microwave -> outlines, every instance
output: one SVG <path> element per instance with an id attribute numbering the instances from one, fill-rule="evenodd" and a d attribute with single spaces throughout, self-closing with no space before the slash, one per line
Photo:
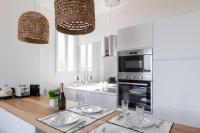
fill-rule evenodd
<path id="1" fill-rule="evenodd" d="M 127 79 L 132 80 L 130 79 L 137 80 L 153 80 L 151 79 L 152 77 L 152 49 L 137 49 L 137 50 L 119 51 L 118 54 L 118 78 L 121 79 Z M 142 75 L 146 75 L 147 76 L 142 76 Z M 142 79 L 145 78 L 147 79 Z"/>

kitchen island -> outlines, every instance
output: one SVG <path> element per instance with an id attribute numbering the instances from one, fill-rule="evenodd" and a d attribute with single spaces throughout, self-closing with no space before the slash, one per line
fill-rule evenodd
<path id="1" fill-rule="evenodd" d="M 5 133 L 35 133 L 61 133 L 61 132 L 42 123 L 36 120 L 38 118 L 59 112 L 57 108 L 53 108 L 48 105 L 48 100 L 46 96 L 41 96 L 39 97 L 31 97 L 20 99 L 16 99 L 4 100 L 0 101 L 0 132 Z M 100 125 L 104 123 L 112 118 L 118 114 L 120 112 L 115 112 L 111 114 L 99 120 L 98 120 L 91 124 L 83 128 L 76 132 L 77 133 L 86 133 L 96 128 Z M 172 127 L 171 133 L 200 133 L 200 129 L 198 128 L 194 128 L 176 124 Z M 77 106 L 77 103 L 76 103 L 72 101 L 67 101 L 67 108 Z M 8 121 L 10 120 L 11 117 L 13 121 Z M 16 122 L 18 123 L 13 123 Z"/>

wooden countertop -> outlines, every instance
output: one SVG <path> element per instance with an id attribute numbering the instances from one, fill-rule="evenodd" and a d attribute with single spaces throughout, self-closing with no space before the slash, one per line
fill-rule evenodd
<path id="1" fill-rule="evenodd" d="M 30 97 L 21 99 L 17 99 L 1 100 L 0 103 L 0 107 L 27 122 L 35 127 L 40 129 L 48 133 L 63 133 L 46 125 L 36 120 L 38 118 L 52 114 L 58 112 L 58 110 L 57 108 L 53 108 L 48 105 L 48 100 L 46 96 L 41 96 L 39 97 Z M 118 114 L 120 112 L 115 112 L 85 127 L 78 131 L 76 132 L 79 133 L 86 133 L 94 129 L 112 118 Z M 178 124 L 174 124 L 171 133 L 200 133 L 200 128 L 194 128 L 181 125 Z M 77 105 L 77 103 L 71 101 L 67 101 L 66 105 L 67 107 L 68 108 L 73 107 Z"/>

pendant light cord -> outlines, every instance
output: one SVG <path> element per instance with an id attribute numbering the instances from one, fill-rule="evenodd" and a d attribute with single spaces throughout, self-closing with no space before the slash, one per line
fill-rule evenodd
<path id="1" fill-rule="evenodd" d="M 103 35 L 104 34 L 103 36 L 106 36 L 106 25 L 107 13 L 105 13 L 105 14 L 104 27 Z"/>
<path id="2" fill-rule="evenodd" d="M 36 11 L 36 0 L 34 0 L 34 11 Z"/>
<path id="3" fill-rule="evenodd" d="M 112 6 L 110 9 L 110 34 L 112 34 Z"/>

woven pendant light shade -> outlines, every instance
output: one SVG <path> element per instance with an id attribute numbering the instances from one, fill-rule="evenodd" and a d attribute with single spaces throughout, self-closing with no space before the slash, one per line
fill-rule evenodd
<path id="1" fill-rule="evenodd" d="M 87 34 L 95 30 L 95 17 L 94 0 L 56 0 L 54 1 L 55 11 L 55 19 L 56 29 L 60 32 L 71 35 L 82 35 Z"/>
<path id="2" fill-rule="evenodd" d="M 46 18 L 46 17 L 39 13 L 34 11 L 30 11 L 21 15 L 18 21 L 18 39 L 25 42 L 37 44 L 47 44 L 49 41 L 49 24 L 47 19 Z"/>

